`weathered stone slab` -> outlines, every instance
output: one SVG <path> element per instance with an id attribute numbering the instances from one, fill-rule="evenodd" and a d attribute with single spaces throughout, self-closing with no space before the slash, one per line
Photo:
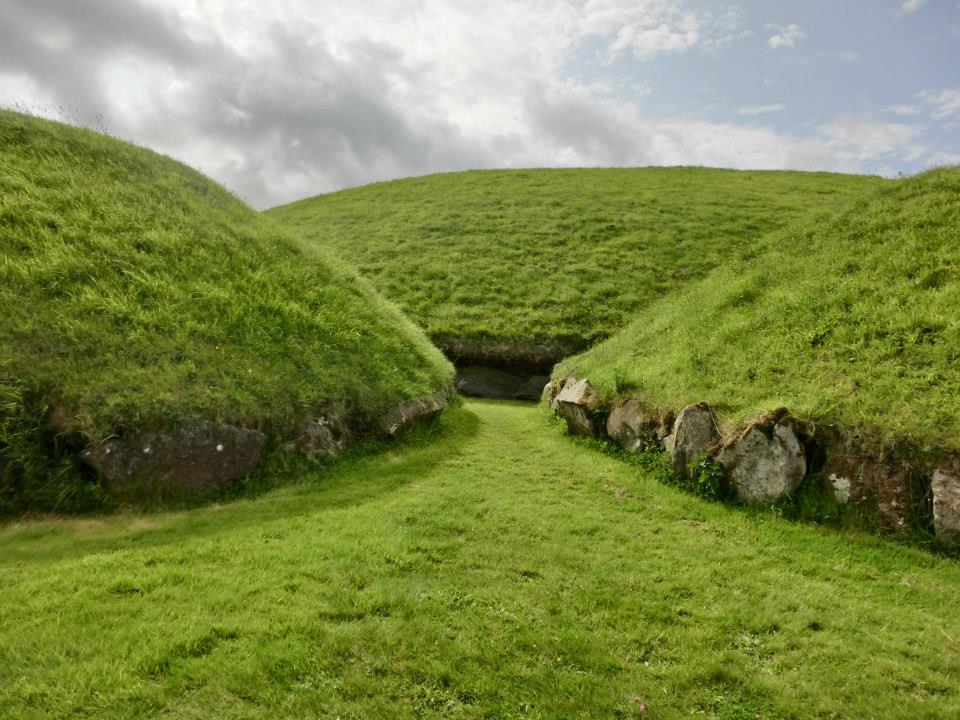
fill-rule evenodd
<path id="1" fill-rule="evenodd" d="M 634 398 L 630 398 L 612 410 L 606 422 L 606 432 L 609 437 L 622 447 L 630 452 L 641 452 L 661 446 L 664 440 L 671 432 L 674 419 L 671 411 L 660 412 L 647 408 Z"/>
<path id="2" fill-rule="evenodd" d="M 671 435 L 664 439 L 664 445 L 670 453 L 674 471 L 689 476 L 689 466 L 695 459 L 717 443 L 720 439 L 713 413 L 707 403 L 697 403 L 683 408 L 676 418 Z"/>
<path id="3" fill-rule="evenodd" d="M 253 471 L 260 464 L 266 440 L 265 435 L 259 431 L 211 421 L 193 421 L 182 423 L 162 431 L 140 433 L 121 438 L 110 439 L 84 450 L 80 459 L 99 473 L 109 484 L 118 488 L 140 486 L 151 488 L 169 487 L 192 492 L 201 492 L 222 486 Z"/>
<path id="4" fill-rule="evenodd" d="M 567 422 L 568 430 L 571 434 L 593 437 L 600 435 L 604 425 L 603 420 L 596 413 L 597 399 L 588 380 L 577 380 L 570 377 L 556 396 L 552 404 L 554 408 Z"/>
<path id="5" fill-rule="evenodd" d="M 527 378 L 513 394 L 513 399 L 531 401 L 539 401 L 545 392 L 545 388 L 549 381 L 549 376 L 538 375 Z"/>
<path id="6" fill-rule="evenodd" d="M 552 380 L 544 387 L 543 396 L 547 401 L 554 412 L 558 412 L 558 408 L 556 400 L 557 396 L 568 382 L 576 382 L 572 379 L 567 379 L 565 380 Z"/>
<path id="7" fill-rule="evenodd" d="M 943 462 L 935 469 L 931 483 L 933 502 L 934 525 L 936 536 L 940 541 L 950 545 L 960 544 L 960 459 L 954 458 Z"/>
<path id="8" fill-rule="evenodd" d="M 519 376 L 491 367 L 471 366 L 457 369 L 455 383 L 456 388 L 461 394 L 474 397 L 501 399 L 512 399 L 523 383 L 523 379 Z M 539 389 L 536 397 L 539 398 Z"/>
<path id="9" fill-rule="evenodd" d="M 716 458 L 723 467 L 741 500 L 748 502 L 771 501 L 799 487 L 806 473 L 806 463 L 804 449 L 797 436 L 793 422 L 788 413 L 781 410 L 766 415 L 760 419 L 749 424 L 727 443 Z"/>
<path id="10" fill-rule="evenodd" d="M 389 437 L 393 437 L 419 423 L 434 419 L 445 407 L 447 403 L 435 398 L 415 398 L 404 401 L 387 412 L 378 421 L 377 426 L 383 434 Z"/>

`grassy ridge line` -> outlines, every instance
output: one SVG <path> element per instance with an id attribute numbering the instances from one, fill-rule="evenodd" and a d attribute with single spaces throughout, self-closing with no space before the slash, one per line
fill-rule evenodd
<path id="1" fill-rule="evenodd" d="M 435 339 L 538 341 L 578 348 L 616 332 L 654 298 L 708 272 L 737 249 L 749 247 L 769 231 L 783 226 L 814 208 L 840 204 L 884 182 L 878 178 L 822 173 L 723 170 L 704 168 L 601 169 L 481 171 L 446 174 L 382 183 L 310 198 L 268 211 L 266 215 L 293 229 L 312 242 L 333 249 L 353 263 L 386 296 L 394 300 Z"/>
<path id="2" fill-rule="evenodd" d="M 8 465 L 31 466 L 38 483 L 50 469 L 30 452 L 41 454 L 48 404 L 56 405 L 59 428 L 93 441 L 128 428 L 150 428 L 186 418 L 211 418 L 264 429 L 272 436 L 283 436 L 306 414 L 332 399 L 347 400 L 360 416 L 371 418 L 407 397 L 448 393 L 453 370 L 420 330 L 355 274 L 321 248 L 308 246 L 195 171 L 149 151 L 87 131 L 0 110 L 0 449 Z"/>
<path id="3" fill-rule="evenodd" d="M 948 167 L 886 185 L 861 197 L 839 214 L 825 213 L 818 220 L 775 233 L 704 279 L 642 310 L 621 334 L 557 366 L 555 376 L 588 376 L 605 403 L 621 395 L 633 395 L 657 406 L 675 408 L 694 401 L 709 401 L 731 424 L 778 406 L 788 407 L 798 416 L 835 426 L 878 449 L 904 442 L 924 453 L 960 449 L 960 372 L 960 241 L 960 169 Z"/>

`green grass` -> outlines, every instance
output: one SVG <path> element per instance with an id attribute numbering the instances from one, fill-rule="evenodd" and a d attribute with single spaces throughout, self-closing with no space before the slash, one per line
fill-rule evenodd
<path id="1" fill-rule="evenodd" d="M 359 415 L 372 417 L 405 397 L 445 393 L 453 370 L 416 327 L 329 253 L 309 247 L 195 171 L 162 156 L 98 134 L 5 111 L 0 113 L 0 513 L 26 506 L 63 507 L 98 501 L 66 481 L 78 475 L 72 461 L 61 459 L 46 424 L 51 404 L 57 408 L 62 434 L 93 441 L 130 428 L 147 428 L 186 418 L 212 418 L 264 429 L 273 438 L 281 437 L 306 415 L 330 400 L 348 400 Z"/>
<path id="2" fill-rule="evenodd" d="M 316 245 L 334 249 L 358 267 L 384 295 L 393 300 L 433 338 L 482 339 L 547 342 L 577 349 L 617 331 L 654 298 L 717 266 L 736 248 L 751 247 L 765 233 L 783 226 L 816 207 L 833 206 L 883 182 L 877 178 L 801 172 L 746 172 L 700 168 L 642 168 L 634 169 L 526 170 L 455 173 L 383 183 L 311 198 L 269 211 L 268 216 L 295 230 Z"/>
<path id="3" fill-rule="evenodd" d="M 354 458 L 261 497 L 185 512 L 24 521 L 0 527 L 0 715 L 6 718 L 391 718 L 638 718 L 634 696 L 643 697 L 657 720 L 676 718 L 954 718 L 960 701 L 960 567 L 954 562 L 867 535 L 826 530 L 707 502 L 663 484 L 657 460 L 630 461 L 569 440 L 535 408 L 508 403 L 471 402 L 445 413 L 436 429 L 382 455 Z"/>
<path id="4" fill-rule="evenodd" d="M 642 310 L 627 330 L 584 354 L 564 361 L 554 373 L 589 377 L 604 400 L 626 393 L 663 407 L 678 407 L 693 401 L 708 401 L 730 422 L 784 405 L 800 416 L 837 427 L 875 449 L 900 445 L 931 453 L 960 449 L 960 375 L 957 370 L 960 357 L 960 169 L 949 167 L 895 182 L 866 194 L 838 214 L 825 213 L 817 220 L 774 233 L 701 281 Z"/>

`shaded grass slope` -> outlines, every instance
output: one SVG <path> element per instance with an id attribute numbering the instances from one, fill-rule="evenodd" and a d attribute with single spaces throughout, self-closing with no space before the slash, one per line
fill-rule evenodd
<path id="1" fill-rule="evenodd" d="M 394 447 L 386 456 L 346 461 L 260 498 L 186 512 L 18 523 L 0 527 L 0 711 L 3 718 L 335 718 L 363 720 L 421 718 L 637 718 L 639 695 L 657 720 L 697 717 L 724 720 L 897 717 L 952 720 L 960 703 L 960 566 L 955 562 L 860 533 L 830 531 L 706 502 L 660 482 L 660 468 L 612 456 L 544 427 L 537 408 L 499 402 L 470 402 L 445 413 L 431 439 Z"/>
<path id="2" fill-rule="evenodd" d="M 438 342 L 494 340 L 551 344 L 568 353 L 614 333 L 654 298 L 715 267 L 736 248 L 749 247 L 768 231 L 781 227 L 815 207 L 831 206 L 883 182 L 877 178 L 802 172 L 749 172 L 700 168 L 642 168 L 463 172 L 388 182 L 307 199 L 268 211 L 268 215 L 317 244 L 336 250 L 358 267 L 384 295 L 395 301 Z"/>
<path id="3" fill-rule="evenodd" d="M 693 401 L 707 401 L 732 422 L 783 405 L 802 417 L 839 428 L 878 450 L 903 443 L 920 453 L 960 449 L 960 271 L 960 168 L 945 168 L 887 184 L 857 200 L 843 210 L 771 235 L 707 277 L 642 310 L 626 330 L 582 355 L 568 359 L 556 371 L 556 376 L 588 376 L 607 403 L 618 395 L 632 395 L 661 407 L 678 407 Z"/>
<path id="4" fill-rule="evenodd" d="M 56 507 L 69 502 L 56 478 L 73 477 L 75 466 L 50 459 L 55 443 L 47 427 L 53 413 L 59 436 L 95 441 L 130 428 L 151 428 L 182 419 L 205 418 L 257 427 L 279 438 L 307 413 L 330 400 L 345 400 L 361 416 L 373 416 L 409 396 L 445 394 L 453 371 L 420 330 L 331 255 L 315 247 L 310 248 L 200 174 L 172 160 L 103 135 L 0 110 L 0 479 L 0 511 L 30 501 Z"/>

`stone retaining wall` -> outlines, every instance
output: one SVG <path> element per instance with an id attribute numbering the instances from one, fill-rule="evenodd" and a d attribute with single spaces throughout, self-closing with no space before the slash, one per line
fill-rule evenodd
<path id="1" fill-rule="evenodd" d="M 608 438 L 631 453 L 658 448 L 669 452 L 675 472 L 691 476 L 693 462 L 706 456 L 718 464 L 740 500 L 749 503 L 774 501 L 798 489 L 815 474 L 823 480 L 817 490 L 876 518 L 882 527 L 894 533 L 912 527 L 932 527 L 940 543 L 960 546 L 960 457 L 945 452 L 938 460 L 919 462 L 893 456 L 880 457 L 836 436 L 827 435 L 793 417 L 786 408 L 775 409 L 743 423 L 733 432 L 722 436 L 713 410 L 706 402 L 689 405 L 676 414 L 649 406 L 636 398 L 622 398 L 611 407 L 601 405 L 588 379 L 568 378 L 562 381 L 550 381 L 542 394 L 555 413 L 565 419 L 571 434 Z"/>
<path id="2" fill-rule="evenodd" d="M 272 447 L 268 437 L 260 430 L 206 420 L 185 421 L 160 429 L 143 432 L 135 431 L 87 445 L 79 453 L 80 460 L 100 477 L 109 489 L 128 493 L 132 489 L 140 489 L 152 494 L 165 491 L 201 493 L 221 488 L 256 470 L 269 450 L 282 448 L 298 452 L 313 460 L 335 458 L 352 442 L 364 437 L 377 436 L 391 438 L 422 422 L 433 420 L 447 406 L 446 398 L 424 397 L 409 399 L 391 408 L 373 422 L 364 422 L 349 412 L 346 403 L 335 403 L 308 416 L 291 434 Z"/>

